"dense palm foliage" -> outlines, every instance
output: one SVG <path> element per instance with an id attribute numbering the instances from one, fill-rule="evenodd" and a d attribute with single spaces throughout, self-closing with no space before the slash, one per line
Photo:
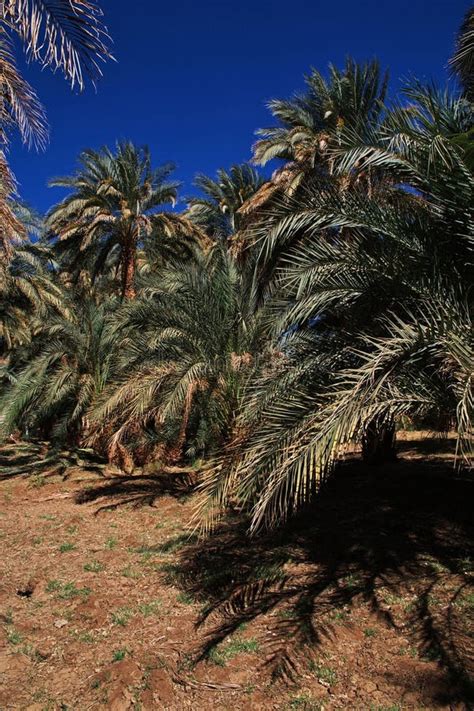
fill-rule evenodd
<path id="1" fill-rule="evenodd" d="M 252 309 L 247 298 L 245 279 L 223 247 L 217 246 L 209 255 L 159 270 L 144 281 L 139 298 L 124 307 L 116 324 L 120 354 L 116 377 L 92 415 L 96 425 L 95 438 L 101 441 L 106 432 L 109 452 L 112 457 L 118 447 L 126 447 L 136 451 L 139 460 L 150 447 L 172 461 L 206 455 L 215 451 L 229 436 L 243 387 L 248 380 L 264 344 L 259 315 Z"/>
<path id="2" fill-rule="evenodd" d="M 254 162 L 281 161 L 269 181 L 246 163 L 195 180 L 201 194 L 190 198 L 184 212 L 173 211 L 180 186 L 171 178 L 172 164 L 154 168 L 148 150 L 123 141 L 116 149 L 84 150 L 75 175 L 51 181 L 70 192 L 46 217 L 46 239 L 20 247 L 5 236 L 8 229 L 27 232 L 22 214 L 8 206 L 16 221 L 0 235 L 9 258 L 0 263 L 0 311 L 3 357 L 2 432 L 88 444 L 126 470 L 152 461 L 159 466 L 202 464 L 200 519 L 208 527 L 231 505 L 249 514 L 251 531 L 277 524 L 312 498 L 350 446 L 359 445 L 368 463 L 394 456 L 395 429 L 406 420 L 458 432 L 457 466 L 472 465 L 474 349 L 472 311 L 474 177 L 471 138 L 474 125 L 469 81 L 472 14 L 466 16 L 453 64 L 463 86 L 460 95 L 412 81 L 396 103 L 386 104 L 387 78 L 375 61 L 363 64 L 348 59 L 342 71 L 331 65 L 327 76 L 312 70 L 304 94 L 269 104 L 277 125 L 258 131 Z M 86 16 L 94 11 L 91 3 L 83 3 Z M 81 76 L 70 69 L 70 79 L 78 82 Z M 71 58 L 62 69 L 76 66 Z"/>
<path id="3" fill-rule="evenodd" d="M 199 225 L 214 239 L 225 239 L 233 236 L 240 230 L 242 223 L 241 208 L 253 197 L 264 184 L 264 180 L 251 165 L 245 164 L 232 166 L 229 172 L 219 169 L 216 180 L 201 174 L 196 177 L 195 184 L 202 192 L 202 196 L 190 198 L 187 213 L 190 220 Z"/>
<path id="4" fill-rule="evenodd" d="M 13 346 L 29 340 L 31 335 L 30 318 L 46 318 L 51 312 L 62 313 L 65 309 L 64 296 L 59 285 L 55 283 L 51 277 L 52 263 L 51 256 L 42 245 L 25 244 L 18 247 L 9 260 L 0 260 L 0 328 L 1 348 L 3 353 L 8 354 Z"/>
<path id="5" fill-rule="evenodd" d="M 219 511 L 230 496 L 253 508 L 252 527 L 274 523 L 306 501 L 328 474 L 346 445 L 355 439 L 373 446 L 373 435 L 382 435 L 401 415 L 419 418 L 449 418 L 459 433 L 459 459 L 472 460 L 472 441 L 474 340 L 472 326 L 473 210 L 474 178 L 448 134 L 462 130 L 470 116 L 463 102 L 415 86 L 408 93 L 419 104 L 390 113 L 371 145 L 359 145 L 335 155 L 337 172 L 368 170 L 371 166 L 384 170 L 384 183 L 372 197 L 357 186 L 343 196 L 329 182 L 322 191 L 320 179 L 306 185 L 305 190 L 284 207 L 263 239 L 272 245 L 280 240 L 291 247 L 283 252 L 273 279 L 278 283 L 270 312 L 275 338 L 280 342 L 285 361 L 281 369 L 255 383 L 238 422 L 239 430 L 249 433 L 205 481 L 207 507 L 210 493 Z"/>
<path id="6" fill-rule="evenodd" d="M 16 349 L 15 356 L 3 376 L 11 383 L 2 401 L 3 427 L 7 432 L 19 430 L 30 435 L 55 440 L 65 440 L 78 444 L 87 426 L 86 417 L 88 408 L 104 388 L 112 368 L 114 353 L 114 336 L 109 324 L 113 309 L 113 303 L 109 301 L 98 305 L 92 300 L 68 303 L 69 299 L 65 296 L 65 304 L 70 306 L 62 315 L 53 313 L 43 322 L 35 320 L 32 324 L 30 340 Z"/>

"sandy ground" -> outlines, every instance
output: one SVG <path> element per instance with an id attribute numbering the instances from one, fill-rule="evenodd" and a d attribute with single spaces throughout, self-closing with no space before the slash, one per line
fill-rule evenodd
<path id="1" fill-rule="evenodd" d="M 474 557 L 472 549 L 472 480 L 452 472 L 452 441 L 433 441 L 412 433 L 401 443 L 400 463 L 370 470 L 355 462 L 344 465 L 311 509 L 277 534 L 249 540 L 240 523 L 229 521 L 212 538 L 202 541 L 189 537 L 186 531 L 194 501 L 184 482 L 173 476 L 118 476 L 78 465 L 65 468 L 65 476 L 14 472 L 12 449 L 4 450 L 0 484 L 0 709 L 41 710 L 263 709 L 315 711 L 325 709 L 392 711 L 404 709 L 468 709 L 474 665 Z"/>

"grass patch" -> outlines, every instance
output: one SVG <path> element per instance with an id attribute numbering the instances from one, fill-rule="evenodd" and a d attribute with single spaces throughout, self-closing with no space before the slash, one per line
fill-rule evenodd
<path id="1" fill-rule="evenodd" d="M 361 586 L 361 580 L 357 575 L 353 574 L 349 574 L 343 578 L 344 586 L 349 589 L 355 589 Z"/>
<path id="2" fill-rule="evenodd" d="M 91 589 L 87 587 L 81 588 L 76 587 L 75 583 L 65 583 L 59 593 L 58 598 L 65 600 L 71 599 L 75 597 L 87 597 L 91 593 Z"/>
<path id="3" fill-rule="evenodd" d="M 132 567 L 131 565 L 127 565 L 122 571 L 121 573 L 124 577 L 132 579 L 137 579 L 141 577 L 141 574 Z"/>
<path id="4" fill-rule="evenodd" d="M 196 535 L 181 534 L 168 540 L 163 543 L 158 545 L 153 549 L 155 553 L 162 554 L 167 554 L 175 552 L 180 549 L 189 544 L 193 543 L 196 539 Z"/>
<path id="5" fill-rule="evenodd" d="M 109 537 L 106 541 L 105 544 L 105 548 L 112 550 L 116 547 L 118 543 L 117 539 L 113 537 Z"/>
<path id="6" fill-rule="evenodd" d="M 26 643 L 20 648 L 20 652 L 29 658 L 34 662 L 40 662 L 45 660 L 45 657 L 41 655 L 41 654 L 32 644 Z"/>
<path id="7" fill-rule="evenodd" d="M 46 485 L 46 478 L 42 475 L 35 475 L 33 476 L 32 476 L 29 482 L 29 486 L 33 488 L 40 488 Z"/>
<path id="8" fill-rule="evenodd" d="M 337 610 L 331 613 L 331 618 L 335 623 L 339 624 L 343 624 L 347 622 L 349 618 L 349 614 L 347 611 L 341 610 Z"/>
<path id="9" fill-rule="evenodd" d="M 312 660 L 309 664 L 309 668 L 312 673 L 317 677 L 319 681 L 324 683 L 329 686 L 333 686 L 337 681 L 337 675 L 335 671 L 330 667 L 324 665 Z"/>
<path id="10" fill-rule="evenodd" d="M 94 636 L 91 632 L 79 632 L 81 633 L 76 633 L 76 637 L 79 641 L 84 643 L 91 644 L 95 643 L 96 640 Z"/>
<path id="11" fill-rule="evenodd" d="M 161 600 L 157 599 L 147 603 L 143 603 L 138 606 L 138 610 L 140 614 L 146 617 L 159 614 L 162 604 Z"/>
<path id="12" fill-rule="evenodd" d="M 57 598 L 64 600 L 68 600 L 77 597 L 86 597 L 91 593 L 91 589 L 87 587 L 79 588 L 73 582 L 63 583 L 57 580 L 51 580 L 47 582 L 46 591 L 49 592 L 58 592 Z"/>
<path id="13" fill-rule="evenodd" d="M 179 565 L 174 564 L 170 563 L 161 563 L 156 566 L 158 570 L 164 573 L 165 579 L 165 583 L 172 585 L 178 583 L 182 578 L 182 573 Z"/>
<path id="14" fill-rule="evenodd" d="M 459 608 L 463 609 L 464 608 L 474 608 L 474 593 L 464 593 L 459 596 L 459 598 L 455 601 L 454 605 Z"/>
<path id="15" fill-rule="evenodd" d="M 61 587 L 61 582 L 53 579 L 54 580 L 49 580 L 46 587 L 46 592 L 53 592 L 59 590 Z"/>
<path id="16" fill-rule="evenodd" d="M 257 581 L 261 580 L 270 581 L 274 581 L 281 580 L 285 575 L 282 567 L 287 561 L 287 559 L 276 562 L 259 565 L 252 571 L 249 577 L 249 581 Z"/>
<path id="17" fill-rule="evenodd" d="M 14 629 L 11 629 L 7 630 L 7 640 L 10 644 L 14 645 L 18 645 L 19 644 L 23 641 L 23 637 L 22 636 L 19 632 Z"/>
<path id="18" fill-rule="evenodd" d="M 185 592 L 181 592 L 183 593 L 179 593 L 177 597 L 177 601 L 182 604 L 190 605 L 194 604 L 195 600 L 193 596 Z"/>
<path id="19" fill-rule="evenodd" d="M 259 650 L 259 646 L 258 641 L 253 638 L 243 639 L 239 637 L 236 637 L 226 642 L 217 645 L 210 650 L 208 657 L 210 661 L 219 666 L 225 666 L 227 662 L 236 656 L 243 653 L 257 653 Z"/>
<path id="20" fill-rule="evenodd" d="M 62 553 L 69 552 L 75 549 L 76 547 L 75 545 L 69 542 L 68 542 L 61 544 L 59 547 L 59 551 Z"/>
<path id="21" fill-rule="evenodd" d="M 290 700 L 286 708 L 290 710 L 305 711 L 322 711 L 324 707 L 323 703 L 318 701 L 314 699 L 308 693 L 304 693 L 295 696 Z"/>
<path id="22" fill-rule="evenodd" d="M 114 613 L 111 614 L 112 621 L 114 625 L 125 627 L 133 615 L 133 611 L 128 607 L 122 607 L 117 609 Z"/>
<path id="23" fill-rule="evenodd" d="M 98 573 L 104 570 L 105 566 L 101 563 L 95 560 L 84 564 L 84 571 Z"/>
<path id="24" fill-rule="evenodd" d="M 364 636 L 368 638 L 375 637 L 376 637 L 378 633 L 376 629 L 374 628 L 369 627 L 364 629 Z"/>
<path id="25" fill-rule="evenodd" d="M 123 660 L 127 655 L 129 650 L 125 649 L 118 649 L 113 651 L 112 660 L 114 662 L 118 662 Z"/>

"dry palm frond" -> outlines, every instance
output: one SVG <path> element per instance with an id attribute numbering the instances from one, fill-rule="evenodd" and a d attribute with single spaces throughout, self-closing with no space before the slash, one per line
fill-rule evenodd
<path id="1" fill-rule="evenodd" d="M 5 31 L 4 27 L 0 27 L 0 81 L 2 89 L 2 96 L 0 106 L 0 119 L 2 135 L 1 140 L 4 146 L 9 142 L 7 133 L 9 126 L 17 127 L 23 140 L 29 147 L 33 145 L 39 148 L 44 148 L 48 136 L 47 123 L 44 110 L 34 90 L 18 71 L 13 53 L 11 42 Z"/>
<path id="2" fill-rule="evenodd" d="M 8 260 L 12 257 L 14 243 L 26 237 L 26 231 L 24 226 L 20 219 L 16 216 L 12 206 L 12 198 L 15 193 L 16 187 L 16 183 L 7 161 L 4 153 L 0 149 L 0 246 L 3 251 L 4 257 Z"/>
<path id="3" fill-rule="evenodd" d="M 471 102 L 474 101 L 474 6 L 467 11 L 459 31 L 456 44 L 455 52 L 449 63 L 454 74 L 458 76 L 466 96 Z"/>
<path id="4" fill-rule="evenodd" d="M 63 72 L 72 85 L 83 89 L 85 73 L 94 83 L 101 75 L 100 62 L 111 57 L 107 32 L 101 21 L 102 12 L 94 0 L 3 0 L 3 21 L 20 36 L 30 57 L 41 64 Z"/>

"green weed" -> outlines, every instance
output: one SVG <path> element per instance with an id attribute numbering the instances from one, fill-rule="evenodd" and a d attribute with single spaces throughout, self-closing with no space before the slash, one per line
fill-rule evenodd
<path id="1" fill-rule="evenodd" d="M 104 570 L 105 566 L 101 563 L 95 560 L 88 563 L 84 564 L 84 571 L 98 573 Z"/>
<path id="2" fill-rule="evenodd" d="M 309 664 L 309 668 L 311 672 L 313 672 L 318 679 L 319 680 L 324 682 L 330 686 L 333 686 L 337 681 L 337 675 L 335 671 L 331 668 L 327 666 L 321 664 L 312 660 Z"/>
<path id="3" fill-rule="evenodd" d="M 147 603 L 143 603 L 138 606 L 138 610 L 143 616 L 148 617 L 154 615 L 159 614 L 162 603 L 159 599 Z"/>
<path id="4" fill-rule="evenodd" d="M 59 547 L 59 551 L 62 553 L 68 552 L 73 550 L 77 547 L 75 545 L 69 542 L 68 542 L 61 544 Z"/>
<path id="5" fill-rule="evenodd" d="M 133 615 L 133 611 L 128 607 L 120 607 L 111 615 L 113 624 L 120 626 L 126 626 Z"/>

